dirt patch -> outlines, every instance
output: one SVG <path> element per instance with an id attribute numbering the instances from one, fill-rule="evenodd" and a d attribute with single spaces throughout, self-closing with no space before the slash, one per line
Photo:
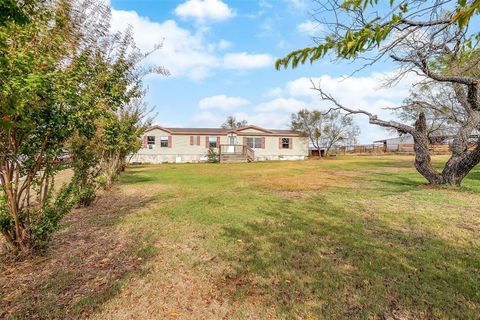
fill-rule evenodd
<path id="1" fill-rule="evenodd" d="M 108 299 L 118 290 L 125 275 L 140 270 L 145 261 L 136 254 L 139 242 L 135 237 L 119 232 L 115 225 L 121 218 L 144 206 L 150 200 L 143 195 L 127 196 L 118 191 L 104 194 L 94 205 L 88 208 L 74 210 L 62 221 L 62 229 L 54 235 L 47 251 L 22 262 L 7 262 L 0 266 L 0 318 L 14 317 L 20 319 L 53 319 L 76 315 L 75 317 L 84 316 L 94 310 L 98 304 Z"/>

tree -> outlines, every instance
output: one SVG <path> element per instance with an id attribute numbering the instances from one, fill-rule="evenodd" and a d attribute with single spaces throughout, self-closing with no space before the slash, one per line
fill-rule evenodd
<path id="1" fill-rule="evenodd" d="M 7 24 L 9 22 L 14 22 L 18 24 L 23 24 L 27 23 L 30 19 L 30 15 L 35 6 L 38 1 L 32 0 L 17 1 L 15 0 L 2 0 L 0 3 L 0 26 Z"/>
<path id="2" fill-rule="evenodd" d="M 331 111 L 324 115 L 324 125 L 322 139 L 325 146 L 325 155 L 328 155 L 331 149 L 338 147 L 340 143 L 345 144 L 355 144 L 356 140 L 360 133 L 360 129 L 354 122 L 352 117 L 347 115 L 342 114 L 340 111 Z"/>
<path id="3" fill-rule="evenodd" d="M 97 45 L 89 49 L 95 52 L 95 56 L 98 60 L 96 64 L 97 76 L 96 81 L 88 82 L 96 87 L 95 92 L 101 91 L 109 103 L 105 104 L 101 100 L 98 109 L 103 111 L 98 114 L 93 135 L 87 139 L 81 136 L 74 137 L 69 144 L 69 148 L 73 161 L 74 177 L 76 184 L 76 189 L 79 196 L 79 205 L 84 206 L 90 205 L 96 197 L 97 190 L 101 188 L 110 188 L 118 175 L 125 166 L 125 159 L 128 154 L 138 150 L 141 146 L 140 139 L 149 122 L 144 122 L 147 111 L 142 99 L 145 93 L 143 89 L 142 80 L 145 75 L 152 72 L 168 75 L 168 71 L 163 68 L 139 68 L 140 63 L 150 54 L 155 51 L 143 53 L 136 48 L 130 28 L 125 33 L 105 34 Z M 107 13 L 103 23 L 108 23 L 109 17 Z"/>
<path id="4" fill-rule="evenodd" d="M 2 59 L 0 69 L 0 101 L 2 121 L 0 135 L 0 178 L 3 194 L 0 228 L 7 242 L 13 250 L 25 252 L 29 251 L 33 244 L 43 242 L 50 231 L 55 228 L 60 216 L 67 211 L 70 205 L 67 195 L 62 194 L 53 200 L 52 188 L 55 175 L 59 168 L 54 161 L 56 156 L 61 152 L 64 142 L 70 138 L 74 132 L 85 132 L 89 130 L 89 121 L 93 112 L 92 107 L 78 102 L 76 98 L 81 89 L 77 80 L 88 57 L 84 55 L 73 56 L 67 43 L 74 44 L 75 34 L 69 23 L 69 14 L 72 8 L 68 2 L 59 1 L 52 5 L 45 1 L 38 1 L 34 10 L 30 12 L 31 19 L 18 23 L 14 20 L 8 21 L 0 28 L 0 35 L 5 45 L 0 47 Z"/>
<path id="5" fill-rule="evenodd" d="M 323 127 L 322 124 L 323 118 L 321 112 L 314 110 L 310 111 L 306 109 L 302 109 L 296 113 L 291 113 L 291 129 L 300 133 L 305 136 L 309 137 L 310 141 L 316 150 L 318 150 L 319 156 L 320 158 L 322 155 L 322 131 Z"/>
<path id="6" fill-rule="evenodd" d="M 248 123 L 246 120 L 237 121 L 235 117 L 233 116 L 228 116 L 226 120 L 221 126 L 222 128 L 227 129 L 236 129 L 246 127 Z"/>
<path id="7" fill-rule="evenodd" d="M 94 1 L 78 1 L 62 0 L 56 1 L 38 0 L 28 11 L 28 19 L 3 19 L 0 29 L 0 179 L 2 190 L 0 197 L 0 229 L 12 251 L 26 253 L 36 246 L 44 244 L 61 219 L 77 201 L 78 186 L 93 175 L 99 160 L 105 162 L 112 157 L 122 157 L 139 145 L 141 132 L 140 108 L 133 106 L 133 101 L 143 96 L 141 75 L 152 70 L 162 72 L 162 68 L 137 69 L 136 63 L 145 55 L 133 48 L 130 32 L 111 35 L 109 31 L 109 8 Z M 60 192 L 54 192 L 55 175 L 61 168 L 55 160 L 58 155 L 72 145 L 75 176 Z M 109 143 L 109 148 L 102 148 L 98 141 Z"/>
<path id="8" fill-rule="evenodd" d="M 325 113 L 325 114 L 315 110 L 311 111 L 304 109 L 296 113 L 291 115 L 291 129 L 297 131 L 308 137 L 313 146 L 318 150 L 320 157 L 322 154 L 321 150 L 325 149 L 325 156 L 327 156 L 332 148 L 349 141 L 354 141 L 359 134 L 359 128 L 354 123 L 352 118 L 344 115 L 337 111 L 332 111 Z"/>
<path id="9" fill-rule="evenodd" d="M 105 188 L 110 188 L 116 178 L 125 167 L 127 156 L 137 151 L 141 146 L 141 142 L 140 138 L 151 123 L 150 119 L 145 119 L 146 110 L 141 98 L 132 101 L 128 104 L 119 108 L 115 114 L 108 118 L 104 127 L 104 132 L 101 138 L 102 152 L 102 156 L 100 165 L 102 169 L 102 173 L 105 178 Z"/>
<path id="10" fill-rule="evenodd" d="M 422 112 L 425 114 L 426 124 L 426 132 L 428 139 L 431 144 L 437 144 L 449 139 L 454 136 L 461 126 L 466 120 L 467 116 L 456 98 L 455 90 L 449 85 L 444 83 L 427 83 L 414 87 L 411 91 L 409 96 L 405 99 L 400 107 L 393 109 L 404 123 L 414 123 Z M 474 143 L 474 141 L 469 142 Z"/>
<path id="11" fill-rule="evenodd" d="M 466 116 L 454 133 L 452 148 L 452 155 L 441 172 L 432 166 L 430 155 L 426 112 L 420 112 L 414 123 L 410 124 L 392 120 L 384 120 L 367 111 L 346 106 L 322 89 L 321 84 L 313 87 L 322 98 L 333 103 L 335 109 L 345 111 L 350 114 L 362 114 L 367 116 L 372 124 L 394 129 L 401 133 L 407 133 L 413 135 L 415 154 L 415 167 L 432 185 L 445 184 L 460 185 L 465 176 L 480 162 L 480 140 L 476 139 L 474 149 L 469 151 L 469 141 L 472 133 L 480 128 L 480 105 L 479 94 L 480 74 L 479 70 L 480 54 L 478 47 L 480 32 L 468 29 L 472 17 L 480 13 L 480 1 L 475 0 L 445 1 L 427 1 L 411 0 L 398 2 L 390 0 L 388 10 L 381 10 L 377 0 L 345 0 L 343 1 L 328 1 L 327 5 L 319 2 L 322 7 L 334 14 L 328 15 L 343 18 L 324 23 L 331 28 L 326 38 L 316 39 L 318 45 L 292 52 L 282 59 L 277 60 L 276 67 L 296 67 L 299 63 L 312 62 L 331 54 L 340 59 L 367 59 L 366 67 L 387 57 L 400 65 L 398 76 L 392 79 L 393 83 L 408 72 L 414 72 L 423 77 L 425 83 L 442 83 L 451 87 L 461 111 L 454 109 L 449 111 L 452 118 Z"/>

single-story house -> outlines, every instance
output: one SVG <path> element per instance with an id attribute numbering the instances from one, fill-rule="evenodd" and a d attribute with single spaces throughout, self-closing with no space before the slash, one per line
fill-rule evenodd
<path id="1" fill-rule="evenodd" d="M 219 154 L 222 162 L 237 162 L 271 160 L 304 160 L 308 155 L 308 139 L 300 134 L 290 130 L 267 129 L 252 125 L 236 129 L 212 128 L 169 128 L 158 126 L 153 126 L 146 131 L 142 138 L 143 144 L 139 151 L 130 158 L 130 163 L 199 162 L 206 161 L 208 152 L 210 148 Z"/>

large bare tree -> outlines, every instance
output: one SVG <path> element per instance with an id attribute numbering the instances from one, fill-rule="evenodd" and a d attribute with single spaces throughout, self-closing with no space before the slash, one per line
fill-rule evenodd
<path id="1" fill-rule="evenodd" d="M 222 128 L 227 129 L 236 129 L 245 127 L 249 124 L 248 123 L 246 120 L 240 120 L 242 121 L 237 120 L 234 116 L 228 116 L 226 120 L 221 126 Z"/>
<path id="2" fill-rule="evenodd" d="M 360 132 L 359 128 L 354 122 L 351 116 L 345 115 L 338 111 L 333 111 L 326 113 L 314 110 L 303 109 L 291 115 L 291 129 L 299 132 L 310 138 L 310 142 L 319 153 L 321 157 L 323 149 L 326 157 L 332 149 L 342 144 L 355 142 Z"/>
<path id="3" fill-rule="evenodd" d="M 478 45 L 480 38 L 480 32 L 469 28 L 477 21 L 480 8 L 480 1 L 432 0 L 428 1 L 422 0 L 389 1 L 387 6 L 377 0 L 330 0 L 319 1 L 318 20 L 330 29 L 328 35 L 323 38 L 317 38 L 315 46 L 295 51 L 276 62 L 276 67 L 296 67 L 299 63 L 312 62 L 330 54 L 339 59 L 366 61 L 363 67 L 388 59 L 397 63 L 400 68 L 397 76 L 392 82 L 398 81 L 404 75 L 411 72 L 418 74 L 425 83 L 443 84 L 450 87 L 459 107 L 449 110 L 449 117 L 458 119 L 458 127 L 453 131 L 452 155 L 440 172 L 432 164 L 429 149 L 429 135 L 426 112 L 419 112 L 414 123 L 382 119 L 378 116 L 356 106 L 347 106 L 324 90 L 320 83 L 312 86 L 323 99 L 332 102 L 335 108 L 351 114 L 360 114 L 368 117 L 370 123 L 413 135 L 414 140 L 415 160 L 415 168 L 433 185 L 445 184 L 460 185 L 465 176 L 480 162 L 480 139 L 476 139 L 473 149 L 469 144 L 472 136 L 480 127 L 480 103 L 479 94 L 480 74 L 479 70 L 480 52 Z M 427 104 L 422 106 L 433 111 Z"/>

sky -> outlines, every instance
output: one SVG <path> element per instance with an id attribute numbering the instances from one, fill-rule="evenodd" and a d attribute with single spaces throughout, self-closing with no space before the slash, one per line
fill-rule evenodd
<path id="1" fill-rule="evenodd" d="M 408 77 L 392 88 L 386 88 L 382 85 L 387 77 L 395 72 L 396 66 L 388 62 L 380 63 L 351 75 L 359 66 L 348 62 L 336 62 L 326 59 L 297 68 L 277 71 L 274 66 L 275 60 L 284 56 L 293 50 L 313 45 L 313 36 L 319 36 L 326 31 L 312 16 L 316 4 L 309 0 L 117 0 L 111 0 L 112 12 L 111 29 L 122 31 L 131 26 L 137 46 L 144 51 L 151 51 L 157 44 L 162 44 L 161 48 L 149 56 L 145 63 L 164 67 L 170 71 L 170 76 L 148 75 L 144 81 L 147 88 L 146 102 L 153 109 L 154 123 L 166 127 L 219 127 L 229 115 L 233 115 L 239 120 L 246 120 L 251 124 L 273 129 L 289 129 L 290 114 L 304 108 L 328 111 L 330 105 L 320 99 L 312 88 L 311 81 L 318 83 L 344 105 L 354 108 L 362 108 L 384 117 L 391 118 L 390 112 L 383 109 L 398 106 L 408 94 L 412 79 Z M 354 118 L 361 131 L 359 143 L 367 143 L 396 135 L 381 128 L 368 124 L 368 119 L 359 115 Z"/>

